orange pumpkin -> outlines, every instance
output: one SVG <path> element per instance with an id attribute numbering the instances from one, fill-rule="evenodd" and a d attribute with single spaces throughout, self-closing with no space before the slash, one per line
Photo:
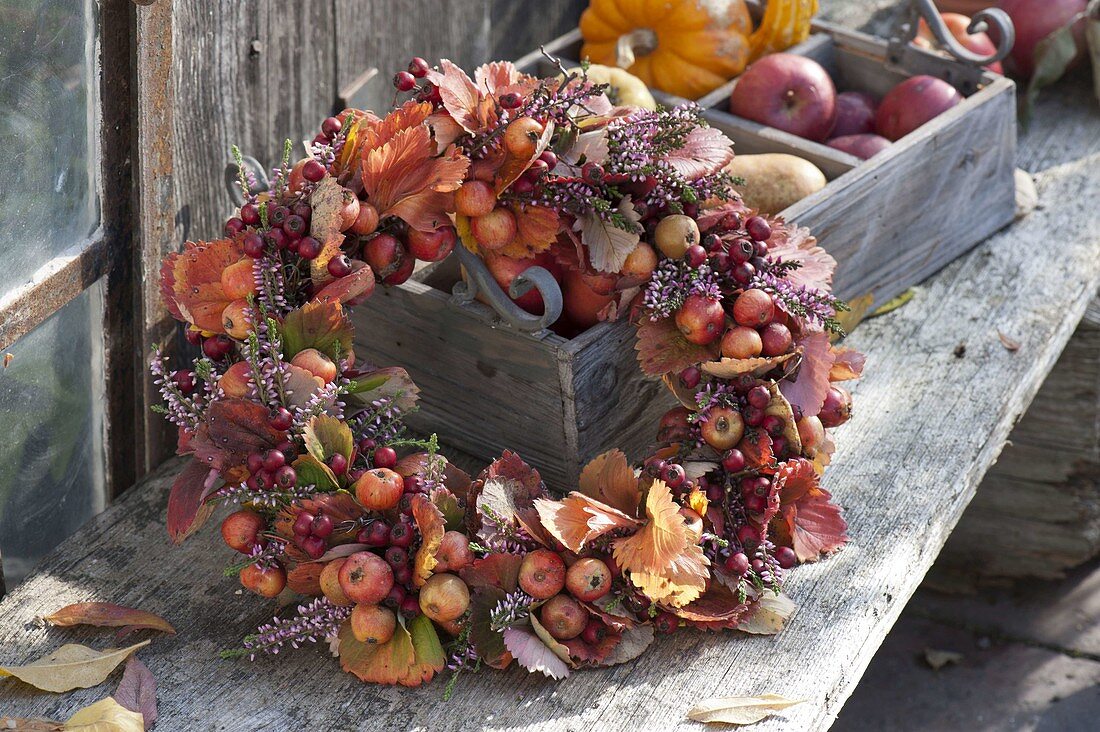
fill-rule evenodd
<path id="1" fill-rule="evenodd" d="M 809 21 L 817 7 L 817 0 L 770 0 L 760 28 L 753 32 L 749 11 L 743 0 L 593 0 L 581 16 L 580 29 L 584 42 L 580 55 L 594 63 L 624 68 L 653 88 L 688 99 L 697 99 L 739 74 L 752 59 L 761 54 L 778 50 L 805 39 L 809 29 Z"/>

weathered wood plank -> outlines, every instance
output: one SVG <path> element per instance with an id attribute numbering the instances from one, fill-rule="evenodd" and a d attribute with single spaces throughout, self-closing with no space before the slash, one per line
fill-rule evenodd
<path id="1" fill-rule="evenodd" d="M 266 606 L 243 595 L 218 573 L 230 557 L 209 528 L 180 549 L 169 548 L 161 521 L 172 464 L 140 490 L 132 491 L 68 542 L 0 604 L 0 644 L 13 662 L 33 658 L 71 638 L 110 640 L 102 633 L 43 629 L 32 619 L 78 598 L 108 600 L 161 612 L 180 630 L 178 637 L 160 638 L 140 654 L 159 680 L 162 725 L 169 729 L 278 730 L 312 725 L 330 729 L 462 729 L 477 727 L 571 730 L 697 727 L 683 718 L 691 702 L 710 695 L 773 692 L 808 700 L 757 729 L 826 729 L 933 560 L 1008 434 L 1058 356 L 1100 283 L 1100 214 L 1094 209 L 1096 156 L 1039 176 L 1042 209 L 927 281 L 908 306 L 862 325 L 851 341 L 870 355 L 868 372 L 855 391 L 857 417 L 838 434 L 839 449 L 825 481 L 846 510 L 854 541 L 839 556 L 795 571 L 787 589 L 800 607 L 783 633 L 774 638 L 684 632 L 663 639 L 637 661 L 614 669 L 579 673 L 559 685 L 515 669 L 462 680 L 455 698 L 443 704 L 441 683 L 418 690 L 368 688 L 339 672 L 319 647 L 256 662 L 216 660 L 216 655 L 267 616 Z M 60 717 L 108 692 L 110 686 L 49 697 L 10 680 L 0 683 L 0 704 L 8 713 Z M 1062 236 L 1059 257 L 1033 258 L 1056 221 Z M 1016 353 L 1003 348 L 996 330 L 1012 333 L 1022 344 Z"/>
<path id="2" fill-rule="evenodd" d="M 514 59 L 572 29 L 577 27 L 581 14 L 588 4 L 588 0 L 545 0 L 539 3 L 535 12 L 530 4 L 511 0 L 491 0 L 490 25 L 490 49 L 492 58 Z"/>

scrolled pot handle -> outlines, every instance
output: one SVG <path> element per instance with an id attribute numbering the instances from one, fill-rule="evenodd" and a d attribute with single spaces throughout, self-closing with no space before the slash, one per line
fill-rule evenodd
<path id="1" fill-rule="evenodd" d="M 456 249 L 457 256 L 466 272 L 466 280 L 455 285 L 453 289 L 453 300 L 461 305 L 471 302 L 481 293 L 495 312 L 512 327 L 524 332 L 535 332 L 546 329 L 560 317 L 563 306 L 563 295 L 559 284 L 550 272 L 542 267 L 536 266 L 529 268 L 514 278 L 509 288 L 509 295 L 505 294 L 482 260 L 472 252 L 460 245 Z M 544 301 L 544 313 L 540 316 L 530 314 L 514 303 L 509 297 L 517 298 L 536 288 Z"/>
<path id="2" fill-rule="evenodd" d="M 932 34 L 940 46 L 958 60 L 977 66 L 987 66 L 1003 59 L 1008 56 L 1015 42 L 1015 29 L 1012 21 L 1006 12 L 998 8 L 988 8 L 980 11 L 973 15 L 967 30 L 971 34 L 994 29 L 998 38 L 997 50 L 992 54 L 987 56 L 975 53 L 961 45 L 945 25 L 940 14 L 932 0 L 912 0 L 914 7 L 927 24 Z"/>
<path id="3" fill-rule="evenodd" d="M 256 183 L 250 187 L 250 193 L 257 194 L 269 190 L 270 185 L 265 168 L 252 156 L 242 156 L 242 161 L 247 172 L 251 173 Z M 240 169 L 235 161 L 230 161 L 225 168 L 224 178 L 229 196 L 235 206 L 241 206 L 245 201 L 244 195 L 239 183 Z"/>

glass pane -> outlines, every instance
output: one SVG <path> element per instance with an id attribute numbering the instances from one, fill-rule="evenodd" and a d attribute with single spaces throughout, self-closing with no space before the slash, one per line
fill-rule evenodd
<path id="1" fill-rule="evenodd" d="M 97 5 L 90 0 L 0 0 L 0 170 L 4 170 L 4 184 L 0 186 L 0 294 L 28 281 L 36 268 L 93 233 L 99 220 L 95 164 L 97 113 L 93 100 L 98 98 L 93 67 Z"/>
<path id="2" fill-rule="evenodd" d="M 35 562 L 105 506 L 102 403 L 104 387 L 102 333 L 103 290 L 102 279 L 6 350 L 12 357 L 7 368 L 0 368 L 0 534 L 0 553 L 9 588 L 21 579 Z"/>

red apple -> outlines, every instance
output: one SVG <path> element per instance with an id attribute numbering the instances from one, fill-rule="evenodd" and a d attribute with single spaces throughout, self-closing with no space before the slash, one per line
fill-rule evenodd
<path id="1" fill-rule="evenodd" d="M 874 132 L 876 101 L 872 96 L 863 92 L 847 91 L 838 94 L 836 98 L 836 122 L 830 136 L 832 138 Z"/>
<path id="2" fill-rule="evenodd" d="M 684 303 L 675 315 L 675 322 L 685 339 L 696 345 L 707 345 L 721 337 L 725 330 L 725 313 L 720 301 L 703 295 L 694 294 L 688 296 Z"/>
<path id="3" fill-rule="evenodd" d="M 836 92 L 834 84 L 823 67 L 812 59 L 787 53 L 776 53 L 764 57 L 750 65 L 739 77 L 730 99 L 730 111 L 734 114 L 808 139 L 824 141 L 833 129 L 836 115 Z"/>
<path id="4" fill-rule="evenodd" d="M 435 262 L 443 260 L 453 251 L 457 238 L 457 233 L 454 227 L 450 225 L 444 225 L 430 232 L 423 232 L 410 228 L 405 239 L 408 252 L 417 259 L 428 262 Z"/>
<path id="5" fill-rule="evenodd" d="M 575 270 L 569 270 L 564 273 L 563 284 L 564 312 L 572 322 L 583 330 L 591 327 L 599 321 L 599 313 L 612 302 L 612 297 L 600 294 L 592 289 L 585 280 L 582 274 Z"/>
<path id="6" fill-rule="evenodd" d="M 881 102 L 876 114 L 876 132 L 890 140 L 895 141 L 915 130 L 927 122 L 960 103 L 964 99 L 952 85 L 938 78 L 926 75 L 918 75 L 901 82 L 888 92 Z"/>
<path id="7" fill-rule="evenodd" d="M 879 134 L 861 134 L 847 135 L 830 139 L 826 144 L 833 148 L 865 160 L 870 158 L 890 146 L 891 142 Z"/>
<path id="8" fill-rule="evenodd" d="M 1034 53 L 1037 43 L 1056 30 L 1068 24 L 1074 16 L 1085 11 L 1089 0 L 1001 0 L 996 4 L 1009 15 L 1015 27 L 1015 42 L 1009 58 L 1009 70 L 1016 75 L 1027 78 L 1032 75 L 1035 65 Z M 1078 51 L 1074 64 L 1084 57 L 1086 47 L 1085 36 L 1085 20 L 1081 19 L 1074 24 L 1073 32 Z"/>
<path id="9" fill-rule="evenodd" d="M 979 55 L 988 56 L 996 52 L 996 46 L 985 32 L 970 34 L 967 30 L 972 18 L 959 13 L 943 12 L 941 18 L 953 37 L 965 48 Z M 932 49 L 936 48 L 937 44 L 926 21 L 922 17 L 919 22 L 918 34 L 913 43 L 921 48 Z M 999 61 L 984 67 L 997 73 L 1002 73 L 1002 66 Z"/>

